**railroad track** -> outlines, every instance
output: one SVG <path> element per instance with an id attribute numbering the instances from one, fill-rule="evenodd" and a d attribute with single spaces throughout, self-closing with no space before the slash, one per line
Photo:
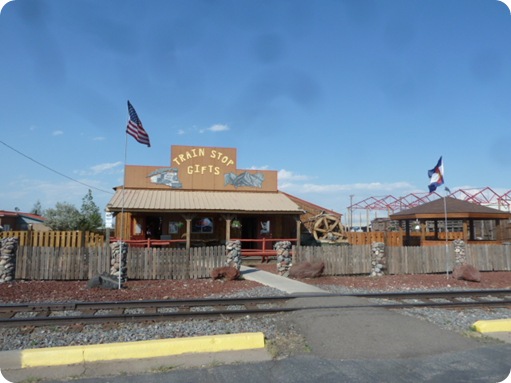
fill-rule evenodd
<path id="1" fill-rule="evenodd" d="M 420 307 L 452 309 L 475 308 L 511 307 L 511 290 L 471 290 L 469 291 L 446 291 L 382 293 L 298 295 L 249 298 L 231 298 L 215 299 L 140 301 L 45 303 L 7 304 L 0 306 L 0 327 L 47 326 L 60 326 L 78 324 L 85 324 L 156 321 L 164 321 L 230 317 L 244 315 L 261 315 L 303 310 L 371 308 L 372 307 L 394 309 L 415 308 Z M 351 304 L 327 303 L 330 297 L 352 297 L 367 298 L 359 304 Z M 318 306 L 305 303 L 319 297 L 324 298 L 325 305 Z M 303 299 L 300 307 L 290 307 L 286 303 L 298 298 Z"/>

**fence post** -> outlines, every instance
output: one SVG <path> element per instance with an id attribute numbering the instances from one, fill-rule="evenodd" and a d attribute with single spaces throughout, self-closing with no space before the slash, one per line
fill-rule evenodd
<path id="1" fill-rule="evenodd" d="M 225 266 L 234 267 L 238 270 L 240 270 L 241 264 L 241 243 L 238 239 L 233 241 L 228 241 L 226 245 L 226 253 L 227 251 L 226 257 Z"/>
<path id="2" fill-rule="evenodd" d="M 21 245 L 25 245 L 25 246 L 29 247 L 33 246 L 33 237 L 34 233 L 32 225 L 29 225 L 28 230 L 26 234 L 26 239 L 25 244 L 21 243 Z"/>
<path id="3" fill-rule="evenodd" d="M 111 262 L 110 275 L 116 276 L 119 280 L 119 289 L 121 284 L 125 282 L 127 278 L 127 266 L 126 268 L 127 261 L 128 245 L 124 242 L 118 241 L 111 244 Z"/>
<path id="4" fill-rule="evenodd" d="M 380 276 L 384 274 L 387 269 L 387 258 L 385 250 L 385 244 L 382 242 L 372 242 L 371 257 L 371 271 L 370 276 Z"/>
<path id="5" fill-rule="evenodd" d="M 290 252 L 292 245 L 290 241 L 281 241 L 276 243 L 275 243 L 274 247 L 276 251 L 277 255 L 277 270 L 279 275 L 287 277 L 289 273 L 289 271 L 292 266 L 292 257 Z"/>
<path id="6" fill-rule="evenodd" d="M 457 239 L 453 241 L 455 256 L 455 266 L 457 266 L 462 265 L 466 263 L 466 256 L 465 243 L 462 239 Z"/>
<path id="7" fill-rule="evenodd" d="M 15 276 L 16 266 L 16 257 L 18 246 L 18 239 L 14 237 L 8 237 L 1 240 L 0 253 L 0 283 L 4 282 L 8 282 L 14 280 Z"/>

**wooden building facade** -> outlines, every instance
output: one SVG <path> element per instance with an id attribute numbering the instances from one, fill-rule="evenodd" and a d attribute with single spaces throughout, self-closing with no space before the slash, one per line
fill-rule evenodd
<path id="1" fill-rule="evenodd" d="M 235 148 L 172 146 L 169 165 L 159 166 L 125 165 L 125 185 L 115 188 L 116 193 L 107 205 L 107 211 L 112 212 L 115 218 L 114 238 L 132 241 L 153 239 L 154 245 L 173 245 L 189 248 L 194 246 L 223 244 L 232 239 L 245 239 L 244 248 L 259 248 L 263 240 L 285 239 L 300 244 L 301 216 L 305 211 L 286 194 L 278 191 L 277 171 L 237 169 L 237 152 Z"/>

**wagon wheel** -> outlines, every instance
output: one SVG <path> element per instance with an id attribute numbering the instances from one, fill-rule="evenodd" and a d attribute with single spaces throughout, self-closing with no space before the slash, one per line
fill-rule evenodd
<path id="1" fill-rule="evenodd" d="M 342 242 L 347 240 L 347 237 L 344 228 L 340 222 L 340 218 L 333 215 L 321 215 L 316 221 L 314 225 L 313 232 L 314 238 L 318 241 L 325 241 Z"/>

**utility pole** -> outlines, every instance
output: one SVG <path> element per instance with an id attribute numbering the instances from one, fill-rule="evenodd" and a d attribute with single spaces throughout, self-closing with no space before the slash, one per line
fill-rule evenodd
<path id="1" fill-rule="evenodd" d="M 350 215 L 350 220 L 349 222 L 350 232 L 353 228 L 353 199 L 354 195 L 352 193 L 350 196 L 350 205 L 349 209 Z"/>

